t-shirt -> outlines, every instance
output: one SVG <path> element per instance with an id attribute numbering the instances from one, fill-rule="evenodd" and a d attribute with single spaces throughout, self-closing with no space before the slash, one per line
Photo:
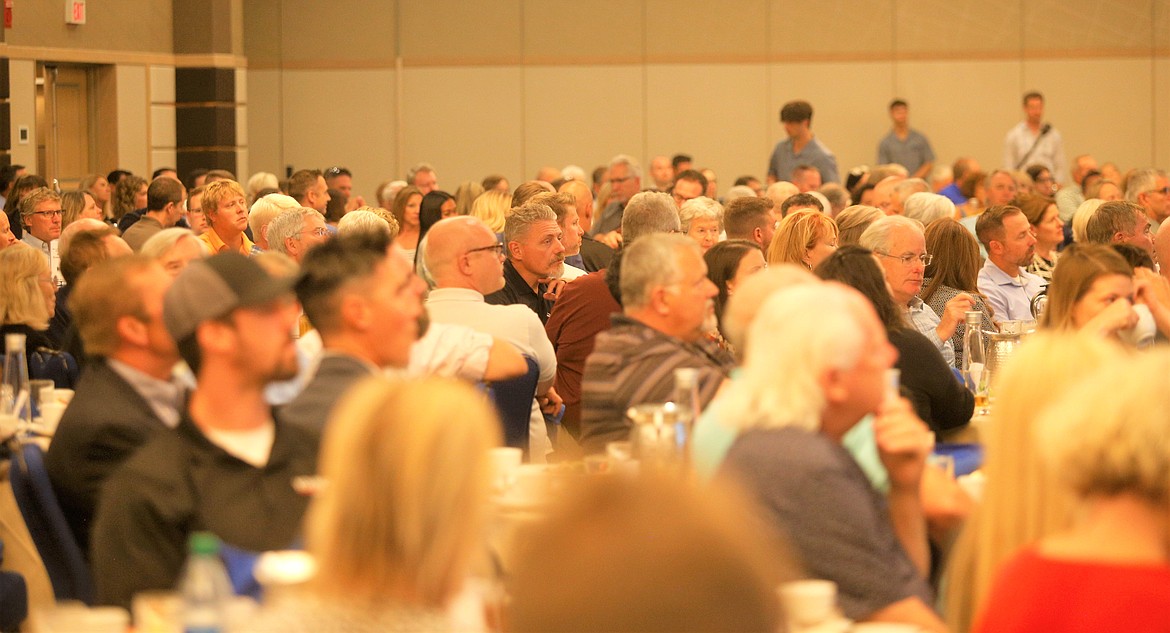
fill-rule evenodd
<path id="1" fill-rule="evenodd" d="M 1170 631 L 1170 565 L 1121 564 L 1051 559 L 1043 556 L 1031 547 L 1020 552 L 1003 566 L 992 588 L 988 601 L 973 630 L 977 633 L 1003 633 L 1044 631 L 1048 633 L 1084 633 L 1110 631 L 1133 633 Z"/>
<path id="2" fill-rule="evenodd" d="M 846 618 L 862 621 L 887 606 L 910 597 L 918 597 L 924 604 L 932 604 L 931 592 L 895 536 L 885 499 L 873 489 L 858 465 L 843 447 L 822 434 L 797 428 L 752 429 L 741 434 L 728 452 L 722 471 L 737 477 L 758 499 L 770 518 L 785 532 L 811 577 L 830 580 L 838 585 L 838 601 Z"/>

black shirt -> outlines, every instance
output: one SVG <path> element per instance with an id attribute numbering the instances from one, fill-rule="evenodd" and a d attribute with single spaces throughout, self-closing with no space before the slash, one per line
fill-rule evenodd
<path id="1" fill-rule="evenodd" d="M 522 304 L 533 310 L 538 316 L 543 324 L 547 322 L 552 308 L 553 302 L 543 297 L 548 287 L 544 284 L 538 284 L 539 295 L 533 291 L 526 281 L 515 268 L 510 260 L 504 262 L 504 274 L 505 284 L 502 289 L 484 297 L 487 303 L 495 305 L 505 305 Z"/>

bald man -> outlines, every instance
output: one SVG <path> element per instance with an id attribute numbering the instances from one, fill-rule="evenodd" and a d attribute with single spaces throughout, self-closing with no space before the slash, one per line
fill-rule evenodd
<path id="1" fill-rule="evenodd" d="M 539 317 L 524 304 L 494 305 L 485 302 L 484 297 L 504 287 L 503 258 L 504 248 L 495 235 L 482 221 L 471 216 L 458 216 L 439 221 L 430 229 L 424 255 L 426 264 L 436 284 L 426 300 L 426 309 L 432 322 L 464 325 L 512 343 L 524 354 L 536 360 L 540 370 L 537 391 L 541 399 L 534 400 L 528 433 L 527 444 L 532 462 L 543 463 L 551 447 L 541 411 L 542 406 L 548 408 L 559 407 L 560 400 L 552 386 L 556 369 L 555 353 Z M 523 437 L 508 437 L 510 445 L 522 441 Z"/>
<path id="2" fill-rule="evenodd" d="M 610 247 L 594 239 L 590 234 L 592 226 L 594 207 L 592 193 L 588 185 L 580 180 L 569 180 L 561 185 L 559 192 L 569 194 L 574 198 L 581 228 L 584 232 L 582 239 L 580 253 L 580 264 L 574 264 L 590 273 L 606 268 L 612 259 L 615 252 Z"/>

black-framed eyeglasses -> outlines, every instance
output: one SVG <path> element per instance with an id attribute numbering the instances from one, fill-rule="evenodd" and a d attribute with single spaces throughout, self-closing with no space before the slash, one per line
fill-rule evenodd
<path id="1" fill-rule="evenodd" d="M 505 246 L 501 243 L 496 243 L 492 245 L 470 249 L 465 253 L 469 255 L 476 252 L 492 251 L 497 256 L 503 256 L 505 252 Z"/>
<path id="2" fill-rule="evenodd" d="M 891 255 L 891 254 L 875 250 L 874 252 L 880 256 L 899 260 L 903 266 L 911 266 L 916 260 L 921 262 L 925 266 L 929 266 L 933 258 L 932 254 L 926 253 L 919 255 L 915 255 L 911 254 L 902 256 Z"/>
<path id="3" fill-rule="evenodd" d="M 29 214 L 30 215 L 40 215 L 50 217 L 61 217 L 63 214 L 63 210 L 59 209 L 54 210 L 50 210 L 36 211 Z"/>
<path id="4" fill-rule="evenodd" d="M 338 166 L 334 166 L 327 169 L 324 174 L 326 178 L 332 178 L 343 175 L 352 177 L 352 174 L 347 168 Z"/>

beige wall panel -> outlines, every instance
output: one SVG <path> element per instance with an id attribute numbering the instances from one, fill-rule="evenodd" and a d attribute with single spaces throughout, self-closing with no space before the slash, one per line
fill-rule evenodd
<path id="1" fill-rule="evenodd" d="M 1148 52 L 1152 35 L 1151 14 L 1153 0 L 1130 0 L 1107 3 L 1096 0 L 1029 0 L 1021 3 L 1025 54 L 1059 51 L 1112 52 Z"/>
<path id="2" fill-rule="evenodd" d="M 147 67 L 136 65 L 118 65 L 115 69 L 118 130 L 117 135 L 118 167 L 136 173 L 149 173 L 149 144 L 146 126 L 149 114 L 148 107 Z"/>
<path id="3" fill-rule="evenodd" d="M 481 179 L 489 173 L 502 173 L 515 183 L 523 172 L 524 132 L 522 110 L 523 71 L 518 67 L 454 67 L 446 68 L 406 69 L 404 79 L 402 163 L 395 174 L 402 178 L 410 165 L 425 161 L 435 166 L 440 188 L 452 193 L 461 181 Z M 387 145 L 387 154 L 392 153 L 392 146 Z"/>
<path id="4" fill-rule="evenodd" d="M 477 63 L 492 62 L 517 63 L 522 53 L 521 20 L 521 0 L 478 0 L 472 4 L 464 0 L 431 0 L 424 2 L 413 0 L 400 0 L 399 8 L 401 17 L 401 53 L 406 60 L 427 63 L 445 60 Z"/>
<path id="5" fill-rule="evenodd" d="M 152 105 L 150 106 L 151 126 L 151 144 L 153 148 L 176 148 L 176 132 L 175 107 L 171 105 Z"/>
<path id="6" fill-rule="evenodd" d="M 12 59 L 9 63 L 11 151 L 11 163 L 21 164 L 34 170 L 37 163 L 36 130 L 36 113 L 35 62 Z M 26 145 L 19 142 L 18 128 L 25 125 L 29 130 L 29 141 Z"/>
<path id="7" fill-rule="evenodd" d="M 163 167 L 169 167 L 174 168 L 177 163 L 177 154 L 175 149 L 156 149 L 151 150 L 151 159 L 150 172 Z"/>
<path id="8" fill-rule="evenodd" d="M 260 67 L 269 68 L 279 66 L 283 52 L 281 13 L 282 0 L 248 0 L 243 6 L 244 52 L 248 59 L 250 67 Z"/>
<path id="9" fill-rule="evenodd" d="M 1154 84 L 1156 88 L 1153 105 L 1154 117 L 1153 131 L 1154 155 L 1154 164 L 1164 170 L 1170 170 L 1170 58 L 1161 58 L 1155 61 L 1154 70 Z"/>
<path id="10" fill-rule="evenodd" d="M 241 147 L 236 149 L 236 175 L 239 182 L 246 187 L 247 180 L 253 172 L 250 167 L 249 160 L 249 150 L 245 147 Z M 277 178 L 284 174 L 282 172 Z"/>
<path id="11" fill-rule="evenodd" d="M 954 56 L 969 60 L 985 55 L 994 58 L 1017 57 L 1022 44 L 1019 25 L 1021 0 L 988 0 L 953 2 L 942 2 L 938 0 L 895 0 L 894 39 L 898 56 L 905 58 L 917 58 L 923 55 L 939 55 Z"/>
<path id="12" fill-rule="evenodd" d="M 238 104 L 248 104 L 248 94 L 247 73 L 245 68 L 239 68 L 234 74 L 234 80 L 235 102 Z"/>
<path id="13" fill-rule="evenodd" d="M 1154 0 L 1152 33 L 1153 31 L 1154 42 L 1160 56 L 1170 55 L 1170 0 Z"/>
<path id="14" fill-rule="evenodd" d="M 283 45 L 281 51 L 283 62 L 293 67 L 341 62 L 346 63 L 392 65 L 395 54 L 395 17 L 394 4 L 387 2 L 374 3 L 367 0 L 331 0 L 327 5 L 311 0 L 282 0 L 280 10 L 280 37 Z M 449 39 L 440 27 L 447 28 L 438 19 L 418 25 L 425 39 L 438 45 L 448 44 Z M 416 5 L 423 11 L 431 3 L 402 1 L 404 5 Z"/>
<path id="15" fill-rule="evenodd" d="M 547 60 L 564 61 L 641 60 L 643 52 L 643 15 L 641 3 L 628 0 L 595 0 L 587 3 L 576 0 L 542 0 L 538 2 L 523 2 L 523 53 L 528 63 L 541 63 Z"/>
<path id="16" fill-rule="evenodd" d="M 524 159 L 520 173 L 507 174 L 513 185 L 524 179 L 532 178 L 540 167 L 546 165 L 561 167 L 575 163 L 589 172 L 595 167 L 606 163 L 616 154 L 627 153 L 642 161 L 643 137 L 643 108 L 642 69 L 634 66 L 531 67 L 524 69 Z"/>
<path id="17" fill-rule="evenodd" d="M 694 157 L 696 168 L 709 167 L 716 172 L 721 194 L 730 188 L 737 177 L 749 174 L 763 180 L 772 143 L 767 85 L 768 73 L 765 64 L 709 66 L 672 65 L 650 66 L 647 73 L 647 139 L 646 168 L 653 155 L 687 153 Z M 681 93 L 680 86 L 694 87 L 687 93 Z M 648 175 L 643 185 L 653 186 Z"/>
<path id="18" fill-rule="evenodd" d="M 830 58 L 864 58 L 868 55 L 876 55 L 883 59 L 891 55 L 893 44 L 893 12 L 890 1 L 874 2 L 857 2 L 853 0 L 819 0 L 815 2 L 806 2 L 799 0 L 771 0 L 769 24 L 769 38 L 773 61 L 799 60 L 814 56 L 824 56 Z"/>
<path id="19" fill-rule="evenodd" d="M 66 25 L 65 20 L 65 3 L 52 0 L 35 0 L 14 3 L 14 28 L 5 31 L 4 41 L 15 46 L 58 47 L 62 48 L 171 53 L 173 48 L 172 2 L 153 2 L 146 6 L 139 2 L 89 2 L 87 8 L 87 23 L 83 25 Z"/>
<path id="20" fill-rule="evenodd" d="M 1153 157 L 1153 104 L 1151 99 L 1152 69 L 1148 59 L 1033 60 L 1024 62 L 1025 85 L 1039 89 L 1046 97 L 1045 117 L 1060 130 L 1068 159 L 1083 153 L 1092 153 L 1100 162 L 1111 161 L 1117 163 L 1123 170 L 1138 166 L 1148 166 Z M 1090 87 L 1107 87 L 1108 92 L 1096 92 Z"/>
<path id="21" fill-rule="evenodd" d="M 247 133 L 250 156 L 256 171 L 267 171 L 283 177 L 284 171 L 284 162 L 282 156 L 282 124 L 283 118 L 282 105 L 281 72 L 273 70 L 239 70 L 237 74 L 247 73 L 251 91 L 247 116 Z"/>
<path id="22" fill-rule="evenodd" d="M 860 164 L 873 165 L 877 143 L 888 127 L 886 111 L 893 79 L 893 66 L 890 62 L 872 63 L 772 64 L 771 69 L 771 90 L 768 109 L 770 118 L 767 130 L 768 145 L 765 152 L 756 159 L 758 164 L 754 171 L 764 171 L 774 145 L 786 137 L 778 119 L 780 108 L 790 100 L 802 99 L 810 102 L 814 110 L 812 129 L 817 138 L 836 154 L 841 178 L 852 167 Z"/>
<path id="23" fill-rule="evenodd" d="M 938 162 L 950 165 L 958 156 L 974 156 L 985 169 L 998 168 L 1003 159 L 1002 144 L 1004 135 L 1021 117 L 1020 63 L 1016 61 L 936 61 L 932 62 L 898 62 L 896 90 L 910 105 L 911 125 L 922 132 L 930 139 Z M 871 162 L 876 156 L 876 145 L 884 128 L 872 137 Z M 879 105 L 885 127 L 887 125 L 885 102 Z"/>
<path id="24" fill-rule="evenodd" d="M 248 118 L 248 107 L 242 105 L 235 108 L 236 116 L 236 144 L 241 147 L 248 147 L 248 128 L 247 124 Z"/>
<path id="25" fill-rule="evenodd" d="M 706 0 L 646 0 L 646 50 L 649 61 L 708 61 L 712 58 L 722 60 L 761 61 L 766 54 L 767 0 L 722 0 L 716 4 Z"/>
<path id="26" fill-rule="evenodd" d="M 175 70 L 173 66 L 150 66 L 150 81 L 151 103 L 174 104 L 175 100 Z"/>
<path id="27" fill-rule="evenodd" d="M 268 154 L 269 139 L 253 137 L 249 147 L 256 154 L 253 158 L 255 171 L 270 171 L 283 177 L 285 164 L 293 165 L 295 169 L 310 168 L 323 169 L 337 165 L 348 167 L 354 174 L 353 189 L 371 201 L 376 186 L 393 171 L 395 135 L 394 73 L 388 70 L 316 71 L 285 71 L 283 79 L 283 138 L 282 155 L 274 164 Z M 256 116 L 272 116 L 258 99 L 263 88 L 258 73 L 250 77 L 252 101 L 248 109 Z M 359 86 L 352 97 L 334 96 L 324 90 L 314 99 L 302 94 L 307 87 L 331 86 Z M 448 91 L 435 99 L 452 100 L 448 85 Z"/>

